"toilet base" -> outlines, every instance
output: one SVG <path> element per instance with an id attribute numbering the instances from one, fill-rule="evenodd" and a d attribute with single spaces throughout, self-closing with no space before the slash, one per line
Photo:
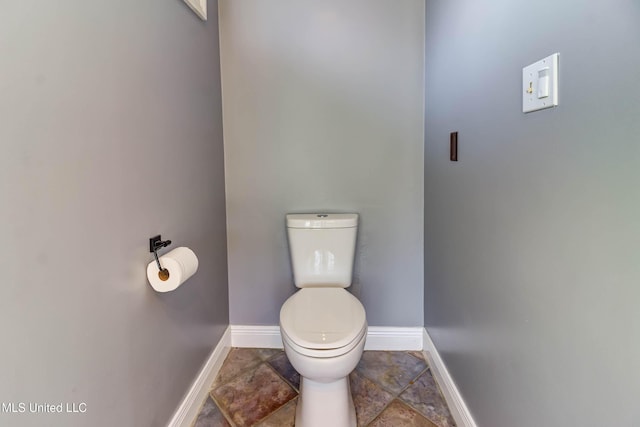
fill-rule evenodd
<path id="1" fill-rule="evenodd" d="M 350 389 L 348 376 L 329 383 L 314 381 L 301 376 L 300 389 L 296 410 L 295 427 L 353 427 L 357 426 L 355 408 Z"/>

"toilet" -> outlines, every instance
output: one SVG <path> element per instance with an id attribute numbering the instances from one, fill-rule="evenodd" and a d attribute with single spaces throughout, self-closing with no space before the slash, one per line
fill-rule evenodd
<path id="1" fill-rule="evenodd" d="M 358 221 L 358 214 L 290 214 L 285 217 L 295 286 L 301 288 L 285 301 L 280 312 L 280 329 L 285 352 L 291 364 L 301 376 L 300 391 L 297 405 L 295 423 L 296 427 L 356 427 L 356 415 L 350 389 L 348 376 L 355 368 L 361 358 L 367 333 L 367 325 L 365 311 L 361 302 L 345 289 L 351 285 Z"/>

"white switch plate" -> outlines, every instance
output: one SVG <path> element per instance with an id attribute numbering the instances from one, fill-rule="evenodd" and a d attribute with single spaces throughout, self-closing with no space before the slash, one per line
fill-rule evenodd
<path id="1" fill-rule="evenodd" d="M 553 107 L 558 105 L 558 65 L 559 53 L 555 53 L 535 63 L 523 68 L 522 90 L 523 98 L 523 112 L 525 113 Z"/>

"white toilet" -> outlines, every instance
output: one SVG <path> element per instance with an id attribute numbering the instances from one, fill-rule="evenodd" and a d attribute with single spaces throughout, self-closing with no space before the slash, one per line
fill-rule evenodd
<path id="1" fill-rule="evenodd" d="M 300 289 L 283 304 L 280 313 L 280 328 L 285 351 L 290 362 L 301 376 L 300 393 L 297 404 L 295 426 L 300 427 L 346 427 L 356 426 L 355 410 L 350 391 L 348 375 L 357 365 L 363 352 L 367 331 L 367 325 L 364 307 L 352 294 L 344 289 L 351 285 L 358 220 L 358 214 L 288 214 L 286 218 L 289 243 L 295 285 Z"/>

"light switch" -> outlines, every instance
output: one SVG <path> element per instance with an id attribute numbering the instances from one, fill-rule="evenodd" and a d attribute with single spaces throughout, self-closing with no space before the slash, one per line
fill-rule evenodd
<path id="1" fill-rule="evenodd" d="M 545 67 L 544 69 L 538 71 L 538 98 L 544 98 L 549 96 L 549 67 Z"/>
<path id="2" fill-rule="evenodd" d="M 535 63 L 523 68 L 522 92 L 523 98 L 523 111 L 525 113 L 553 107 L 558 105 L 558 64 L 559 54 L 556 53 Z"/>

